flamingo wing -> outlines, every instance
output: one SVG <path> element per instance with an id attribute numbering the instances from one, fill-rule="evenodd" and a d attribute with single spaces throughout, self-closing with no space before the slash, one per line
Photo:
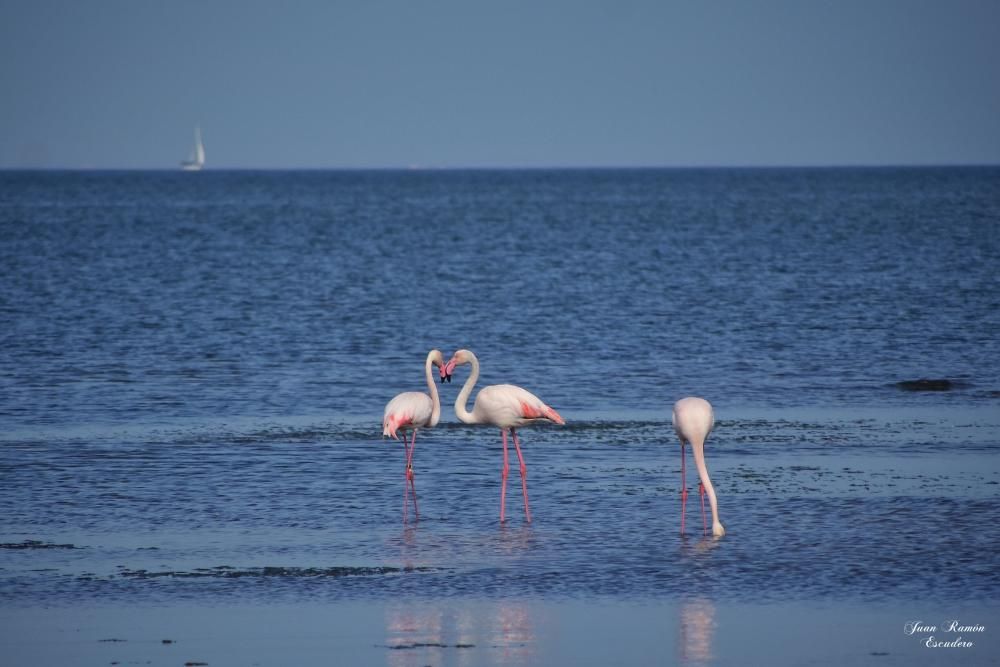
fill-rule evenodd
<path id="1" fill-rule="evenodd" d="M 433 409 L 432 399 L 427 394 L 420 392 L 404 392 L 396 396 L 386 405 L 383 420 L 383 436 L 388 436 L 398 439 L 397 430 L 407 430 L 430 426 Z"/>
<path id="2" fill-rule="evenodd" d="M 565 424 L 564 420 L 558 413 L 529 391 L 515 385 L 503 384 L 484 387 L 477 396 L 473 412 L 484 421 L 503 427 L 519 427 L 534 421 L 548 421 L 558 424 Z"/>

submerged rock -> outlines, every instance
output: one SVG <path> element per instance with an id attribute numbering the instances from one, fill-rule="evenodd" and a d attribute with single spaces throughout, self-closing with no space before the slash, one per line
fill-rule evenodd
<path id="1" fill-rule="evenodd" d="M 922 379 L 897 382 L 895 386 L 903 390 L 910 391 L 947 391 L 955 387 L 956 383 L 948 379 L 930 379 L 922 378 Z"/>

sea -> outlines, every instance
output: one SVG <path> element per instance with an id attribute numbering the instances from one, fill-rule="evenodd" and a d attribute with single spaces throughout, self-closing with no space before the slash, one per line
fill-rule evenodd
<path id="1" fill-rule="evenodd" d="M 387 609 L 409 602 L 470 609 L 499 604 L 692 605 L 697 619 L 707 606 L 843 604 L 897 610 L 899 638 L 918 610 L 971 609 L 1000 646 L 1000 248 L 1000 167 L 253 171 L 0 171 L 0 607 L 9 610 L 361 604 Z M 533 522 L 525 521 L 518 466 L 511 466 L 505 523 L 499 523 L 501 440 L 498 428 L 458 423 L 452 406 L 470 369 L 458 366 L 451 383 L 439 383 L 441 422 L 417 435 L 413 467 L 420 514 L 404 507 L 405 455 L 401 441 L 381 437 L 383 406 L 400 391 L 428 391 L 423 362 L 432 348 L 449 356 L 462 347 L 475 352 L 483 366 L 478 386 L 512 382 L 534 393 L 562 414 L 567 424 L 521 428 Z M 671 404 L 692 394 L 711 401 L 716 421 L 705 450 L 726 536 L 706 535 L 689 451 L 686 533 L 680 533 L 680 445 L 671 425 Z M 517 650 L 467 662 L 422 656 L 420 664 L 515 664 Z M 407 634 L 390 648 L 428 648 Z"/>

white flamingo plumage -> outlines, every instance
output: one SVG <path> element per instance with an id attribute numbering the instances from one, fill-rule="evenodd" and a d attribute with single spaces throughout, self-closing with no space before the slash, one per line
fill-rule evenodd
<path id="1" fill-rule="evenodd" d="M 503 447 L 503 457 L 500 518 L 501 524 L 505 519 L 506 484 L 509 473 L 507 434 L 509 429 L 519 460 L 526 521 L 531 523 L 531 517 L 526 482 L 526 467 L 515 429 L 536 422 L 548 422 L 562 425 L 566 422 L 557 412 L 532 393 L 518 386 L 507 384 L 493 385 L 482 388 L 477 395 L 472 411 L 468 411 L 466 405 L 479 375 L 479 362 L 475 354 L 468 350 L 463 349 L 456 352 L 445 367 L 445 372 L 450 374 L 456 365 L 471 364 L 471 372 L 455 402 L 455 412 L 458 419 L 466 424 L 489 424 L 500 428 Z"/>
<path id="2" fill-rule="evenodd" d="M 702 505 L 703 527 L 707 533 L 707 523 L 705 518 L 704 495 L 708 494 L 713 520 L 712 534 L 717 538 L 725 535 L 725 530 L 719 519 L 716 494 L 708 473 L 704 453 L 704 444 L 714 425 L 714 413 L 711 405 L 707 400 L 696 397 L 689 397 L 678 400 L 673 406 L 672 421 L 676 432 L 680 440 L 682 459 L 682 487 L 681 496 L 682 502 L 681 533 L 684 533 L 684 518 L 686 506 L 687 492 L 685 477 L 685 444 L 690 442 L 700 479 L 699 490 Z"/>
<path id="3" fill-rule="evenodd" d="M 425 373 L 429 394 L 415 391 L 400 393 L 388 402 L 384 410 L 383 423 L 383 435 L 398 439 L 401 432 L 406 456 L 406 468 L 404 486 L 404 494 L 403 517 L 405 522 L 407 514 L 407 498 L 412 489 L 415 516 L 419 518 L 412 463 L 417 431 L 421 428 L 431 428 L 438 423 L 440 416 L 440 404 L 438 392 L 433 378 L 432 367 L 439 367 L 441 381 L 450 380 L 450 374 L 446 374 L 444 370 L 445 365 L 443 355 L 439 350 L 433 349 L 428 353 L 425 363 Z M 406 438 L 408 430 L 412 435 L 409 445 Z"/>

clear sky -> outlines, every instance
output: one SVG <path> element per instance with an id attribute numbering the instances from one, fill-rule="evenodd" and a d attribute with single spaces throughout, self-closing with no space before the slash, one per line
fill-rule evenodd
<path id="1" fill-rule="evenodd" d="M 0 167 L 174 168 L 190 153 L 195 124 L 202 126 L 209 168 L 559 166 L 846 165 L 1000 163 L 1000 0 L 585 1 L 581 0 L 331 0 L 164 2 L 141 0 L 0 0 Z"/>

